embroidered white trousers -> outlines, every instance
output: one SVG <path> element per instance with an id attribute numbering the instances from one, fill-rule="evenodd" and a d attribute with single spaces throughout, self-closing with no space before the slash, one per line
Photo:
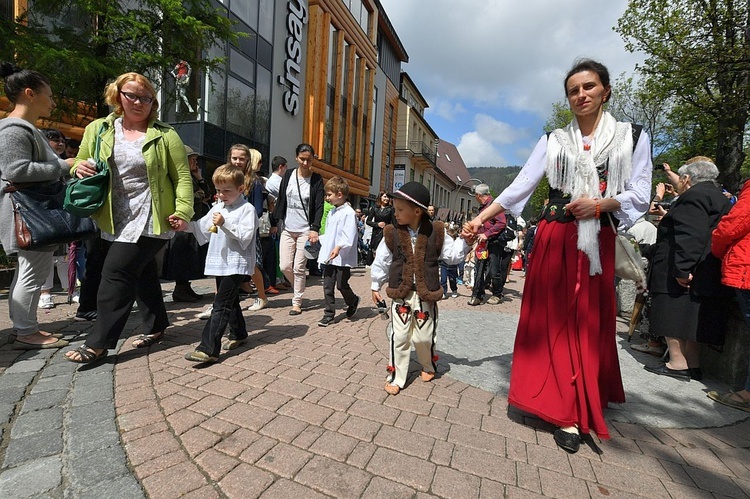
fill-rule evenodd
<path id="1" fill-rule="evenodd" d="M 415 349 L 418 361 L 425 372 L 435 372 L 437 367 L 437 358 L 435 353 L 436 331 L 438 320 L 438 310 L 437 303 L 422 301 L 415 291 L 411 291 L 404 299 L 394 299 L 391 305 L 391 330 L 389 338 L 389 382 L 403 388 L 408 377 L 411 346 Z"/>

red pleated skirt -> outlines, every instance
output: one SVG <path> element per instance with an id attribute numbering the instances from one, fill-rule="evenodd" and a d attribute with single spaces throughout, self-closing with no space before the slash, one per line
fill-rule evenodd
<path id="1" fill-rule="evenodd" d="M 525 282 L 512 363 L 509 397 L 510 404 L 560 427 L 577 425 L 582 433 L 595 432 L 602 440 L 610 437 L 602 411 L 610 402 L 622 404 L 625 400 L 616 347 L 616 309 L 614 279 L 614 232 L 608 227 L 602 227 L 599 238 L 603 274 L 589 276 L 589 258 L 577 249 L 577 224 L 540 221 L 536 232 L 533 251 Z"/>

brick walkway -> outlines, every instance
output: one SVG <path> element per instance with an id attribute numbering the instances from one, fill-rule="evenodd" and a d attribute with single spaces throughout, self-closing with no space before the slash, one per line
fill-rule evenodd
<path id="1" fill-rule="evenodd" d="M 112 392 L 100 384 L 112 370 L 117 430 L 124 448 L 128 473 L 132 472 L 143 490 L 134 490 L 126 472 L 96 480 L 107 467 L 89 459 L 91 485 L 117 481 L 124 487 L 109 497 L 259 497 L 518 497 L 547 496 L 750 497 L 750 421 L 712 429 L 655 429 L 633 424 L 611 423 L 612 441 L 589 439 L 576 456 L 556 449 L 548 424 L 508 409 L 505 399 L 445 376 L 426 384 L 415 378 L 419 368 L 413 363 L 412 382 L 395 398 L 383 392 L 386 361 L 385 323 L 369 307 L 368 278 L 361 269 L 353 274 L 352 285 L 364 300 L 354 322 L 343 320 L 326 328 L 317 327 L 323 295 L 317 280 L 310 279 L 303 315 L 288 317 L 289 292 L 272 298 L 268 309 L 245 315 L 252 335 L 247 345 L 222 356 L 221 363 L 204 367 L 185 361 L 182 356 L 197 344 L 203 324 L 193 317 L 207 302 L 189 308 L 168 303 L 174 326 L 163 341 L 147 351 L 133 349 L 126 340 L 117 356 L 91 370 L 101 375 L 93 381 L 84 368 L 68 372 L 58 353 L 40 355 L 0 348 L 0 408 L 9 396 L 22 396 L 10 404 L 1 446 L 0 497 L 5 483 L 29 463 L 60 458 L 62 482 L 42 492 L 51 497 L 71 496 L 70 473 L 85 472 L 64 457 L 76 441 L 64 436 L 61 446 L 32 461 L 9 461 L 23 416 L 34 411 L 27 401 L 44 379 L 46 369 L 59 369 L 72 395 L 55 405 L 62 429 L 76 428 L 111 407 Z M 41 318 L 79 340 L 88 327 L 63 320 L 75 310 L 64 304 Z M 25 391 L 8 391 L 9 375 L 19 361 L 35 362 L 38 370 Z M 440 305 L 443 315 L 474 310 L 459 298 Z M 518 300 L 492 308 L 481 306 L 480 311 L 517 312 Z M 7 301 L 0 302 L 0 327 L 8 328 Z M 205 279 L 196 289 L 211 293 L 211 282 Z"/>

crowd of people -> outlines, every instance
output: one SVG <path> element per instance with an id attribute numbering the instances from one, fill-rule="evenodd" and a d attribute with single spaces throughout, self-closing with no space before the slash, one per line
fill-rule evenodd
<path id="1" fill-rule="evenodd" d="M 318 324 L 322 328 L 336 323 L 336 290 L 346 305 L 346 319 L 353 319 L 361 303 L 349 284 L 352 269 L 363 264 L 369 271 L 373 304 L 390 317 L 386 392 L 394 396 L 406 387 L 412 347 L 421 367 L 420 380 L 430 382 L 437 372 L 438 301 L 456 296 L 460 284 L 471 288 L 469 306 L 501 304 L 511 265 L 518 258 L 526 276 L 513 355 L 509 404 L 555 424 L 554 441 L 569 453 L 578 452 L 583 435 L 593 432 L 603 439 L 610 438 L 603 409 L 625 400 L 615 340 L 615 229 L 619 224 L 650 235 L 641 237 L 649 264 L 650 342 L 634 347 L 650 353 L 669 351 L 668 361 L 648 371 L 683 380 L 700 380 L 699 344 L 721 345 L 725 337 L 728 297 L 735 294 L 750 324 L 750 216 L 750 188 L 747 184 L 734 204 L 716 182 L 719 171 L 708 157 L 693 158 L 675 172 L 665 166 L 668 182 L 659 184 L 652 199 L 652 164 L 649 137 L 638 125 L 618 121 L 603 108 L 611 95 L 609 72 L 600 62 L 578 60 L 562 82 L 574 119 L 565 127 L 543 135 L 513 183 L 495 198 L 485 183 L 474 188 L 479 214 L 462 226 L 437 220 L 427 187 L 410 181 L 394 192 L 380 191 L 372 208 L 350 206 L 348 182 L 339 175 L 326 180 L 312 168 L 315 151 L 309 143 L 295 149 L 296 168 L 289 168 L 283 156 L 273 157 L 270 177 L 264 177 L 261 152 L 239 143 L 231 146 L 225 163 L 204 179 L 197 153 L 183 143 L 174 128 L 158 120 L 158 94 L 150 81 L 138 73 L 123 73 L 104 90 L 112 114 L 89 123 L 79 144 L 67 143 L 59 131 L 39 131 L 34 124 L 55 107 L 49 82 L 42 74 L 3 63 L 5 94 L 15 107 L 0 123 L 0 167 L 2 178 L 12 182 L 48 182 L 62 177 L 85 178 L 96 173 L 95 160 L 106 161 L 111 169 L 110 188 L 103 206 L 92 215 L 102 235 L 65 251 L 66 256 L 82 253 L 78 319 L 96 321 L 84 344 L 64 354 L 69 361 L 82 364 L 96 362 L 115 346 L 137 301 L 144 332 L 134 339 L 133 347 L 147 347 L 162 339 L 169 324 L 161 287 L 158 258 L 165 254 L 162 276 L 176 281 L 172 300 L 192 303 L 203 298 L 191 288 L 191 281 L 208 275 L 215 278 L 214 302 L 197 317 L 206 321 L 200 343 L 184 357 L 191 362 L 213 363 L 248 340 L 248 325 L 240 302 L 243 294 L 258 293 L 248 312 L 265 309 L 269 295 L 290 290 L 289 316 L 301 315 L 309 265 L 322 276 L 325 303 Z M 32 252 L 18 248 L 10 228 L 13 215 L 8 195 L 0 196 L 0 239 L 6 252 L 19 258 L 9 300 L 13 344 L 19 348 L 59 348 L 69 345 L 60 335 L 42 331 L 36 314 L 55 266 L 55 248 Z M 549 199 L 537 220 L 527 225 L 519 215 L 544 176 L 549 182 Z M 743 391 L 708 394 L 717 402 L 750 412 L 750 377 Z M 642 218 L 646 211 L 659 218 L 657 228 Z M 669 194 L 676 196 L 670 206 L 663 203 Z"/>

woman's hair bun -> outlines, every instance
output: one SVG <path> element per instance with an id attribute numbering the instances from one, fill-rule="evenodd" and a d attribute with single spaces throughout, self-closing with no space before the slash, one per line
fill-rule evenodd
<path id="1" fill-rule="evenodd" d="M 2 62 L 0 65 L 0 77 L 5 78 L 13 74 L 21 71 L 22 69 L 14 64 L 7 62 Z"/>

